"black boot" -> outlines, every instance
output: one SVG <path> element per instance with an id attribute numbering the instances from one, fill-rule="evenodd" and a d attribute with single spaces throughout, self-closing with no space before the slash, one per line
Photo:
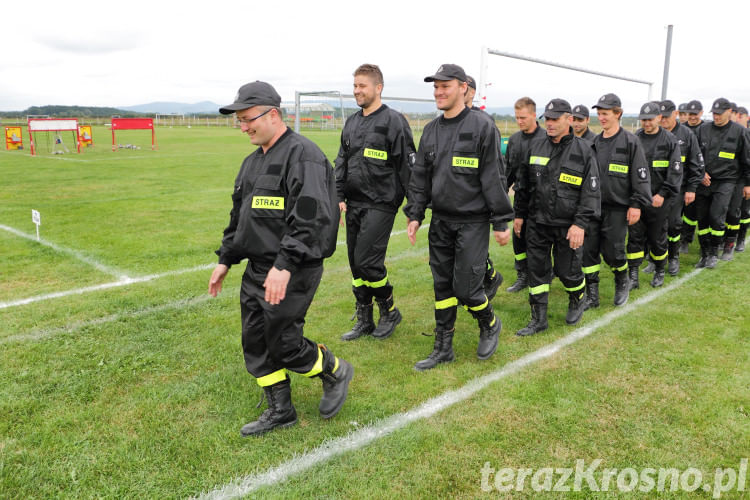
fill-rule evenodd
<path id="1" fill-rule="evenodd" d="M 629 272 L 630 290 L 637 289 L 639 288 L 639 267 L 635 266 L 629 267 Z"/>
<path id="2" fill-rule="evenodd" d="M 545 330 L 548 328 L 547 313 L 547 304 L 531 304 L 531 319 L 527 326 L 515 332 L 517 336 L 530 336 Z"/>
<path id="3" fill-rule="evenodd" d="M 500 272 L 493 268 L 492 277 L 485 276 L 484 280 L 484 284 L 485 294 L 490 302 L 495 296 L 499 288 L 503 281 L 503 277 Z"/>
<path id="4" fill-rule="evenodd" d="M 443 331 L 435 329 L 435 337 L 433 350 L 426 359 L 417 362 L 414 367 L 416 371 L 423 371 L 434 368 L 437 364 L 454 361 L 455 357 L 452 346 L 452 341 L 455 330 Z"/>
<path id="5" fill-rule="evenodd" d="M 701 246 L 701 256 L 697 263 L 695 264 L 695 268 L 697 269 L 701 268 L 705 268 L 708 258 L 709 253 L 707 248 L 703 246 Z"/>
<path id="6" fill-rule="evenodd" d="M 289 377 L 285 380 L 263 388 L 265 397 L 267 399 L 268 407 L 260 416 L 257 420 L 244 425 L 241 430 L 241 435 L 244 437 L 263 434 L 276 428 L 283 428 L 295 425 L 298 421 L 296 411 L 291 402 L 291 389 Z"/>
<path id="7" fill-rule="evenodd" d="M 718 262 L 719 258 L 718 259 L 719 247 L 717 246 L 711 246 L 708 252 L 708 256 L 705 262 L 705 266 L 707 269 L 711 269 L 715 268 Z"/>
<path id="8" fill-rule="evenodd" d="M 663 285 L 665 277 L 665 264 L 664 260 L 660 260 L 655 264 L 655 268 L 654 275 L 651 281 L 651 286 L 655 288 Z"/>
<path id="9" fill-rule="evenodd" d="M 586 296 L 584 310 L 586 310 L 599 307 L 600 303 L 599 298 L 599 282 L 590 282 L 586 281 Z"/>
<path id="10" fill-rule="evenodd" d="M 343 405 L 347 397 L 349 384 L 353 377 L 354 369 L 351 364 L 341 358 L 337 358 L 329 351 L 325 345 L 319 344 L 323 357 L 323 371 L 317 376 L 322 379 L 323 393 L 319 406 L 319 412 L 324 419 L 330 418 L 336 415 Z"/>
<path id="11" fill-rule="evenodd" d="M 478 318 L 478 323 L 480 328 L 479 339 L 477 350 L 477 357 L 481 360 L 487 360 L 497 349 L 499 336 L 502 326 L 502 322 L 494 313 L 490 305 L 484 312 L 483 316 Z"/>
<path id="12" fill-rule="evenodd" d="M 347 341 L 356 339 L 363 336 L 371 334 L 375 330 L 375 325 L 373 321 L 373 303 L 368 304 L 357 302 L 356 305 L 356 313 L 357 321 L 352 329 L 348 332 L 342 335 L 341 340 Z"/>
<path id="13" fill-rule="evenodd" d="M 627 270 L 623 270 L 621 271 L 615 271 L 614 274 L 615 285 L 614 304 L 616 306 L 622 306 L 627 302 L 629 297 L 630 284 Z"/>
<path id="14" fill-rule="evenodd" d="M 723 252 L 721 256 L 721 260 L 725 261 L 729 261 L 733 260 L 733 254 L 735 250 L 735 241 L 728 238 L 724 245 Z"/>
<path id="15" fill-rule="evenodd" d="M 747 224 L 742 224 L 739 231 L 737 239 L 737 243 L 735 249 L 736 252 L 745 252 L 745 245 L 746 237 L 748 226 Z"/>
<path id="16" fill-rule="evenodd" d="M 383 300 L 379 299 L 376 299 L 380 313 L 378 324 L 372 333 L 373 338 L 384 339 L 389 337 L 394 331 L 396 327 L 402 320 L 401 312 L 395 307 L 392 294 L 389 298 Z"/>
<path id="17" fill-rule="evenodd" d="M 644 273 L 646 273 L 650 274 L 654 272 L 656 267 L 654 262 L 649 257 L 647 265 L 643 270 Z"/>
<path id="18" fill-rule="evenodd" d="M 507 291 L 513 293 L 521 291 L 526 289 L 528 285 L 528 275 L 526 270 L 517 270 L 517 278 L 515 282 L 511 286 L 507 288 Z"/>
<path id="19" fill-rule="evenodd" d="M 676 276 L 679 272 L 680 268 L 679 257 L 672 257 L 670 256 L 668 260 L 668 273 L 672 276 Z"/>
<path id="20" fill-rule="evenodd" d="M 566 316 L 566 323 L 569 325 L 574 325 L 578 323 L 582 317 L 586 303 L 584 291 L 569 292 L 569 304 Z"/>

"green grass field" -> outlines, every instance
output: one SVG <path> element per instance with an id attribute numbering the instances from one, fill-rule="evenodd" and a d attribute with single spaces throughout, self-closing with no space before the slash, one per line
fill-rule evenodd
<path id="1" fill-rule="evenodd" d="M 349 399 L 339 415 L 327 422 L 317 416 L 321 382 L 293 375 L 293 398 L 300 420 L 298 426 L 257 438 L 241 439 L 239 427 L 258 416 L 259 388 L 245 370 L 241 352 L 238 294 L 242 265 L 232 269 L 220 297 L 207 297 L 207 283 L 231 205 L 230 195 L 239 164 L 252 147 L 240 131 L 222 128 L 157 128 L 159 151 L 150 151 L 147 133 L 122 133 L 117 142 L 139 144 L 142 149 L 110 152 L 108 131 L 102 127 L 94 130 L 95 147 L 78 154 L 29 156 L 28 151 L 0 152 L 0 430 L 0 498 L 184 498 L 215 490 L 234 480 L 268 471 L 335 439 L 420 406 L 429 399 L 461 387 L 576 331 L 563 323 L 568 300 L 558 280 L 552 285 L 549 331 L 524 340 L 512 334 L 530 318 L 526 294 L 506 294 L 504 285 L 493 303 L 504 325 L 497 354 L 484 363 L 476 358 L 477 327 L 469 315 L 460 310 L 455 343 L 457 361 L 422 374 L 411 368 L 432 349 L 433 311 L 432 281 L 428 265 L 427 230 L 420 230 L 416 247 L 410 246 L 405 234 L 394 234 L 389 249 L 389 273 L 404 320 L 390 340 L 343 343 L 338 337 L 350 328 L 353 300 L 344 244 L 326 263 L 323 280 L 307 318 L 306 334 L 356 366 Z M 558 469 L 601 460 L 595 479 L 602 485 L 601 469 L 695 468 L 704 476 L 697 491 L 633 491 L 628 497 L 711 498 L 717 468 L 741 471 L 741 460 L 750 456 L 750 317 L 748 310 L 750 256 L 747 252 L 714 269 L 701 271 L 662 295 L 612 319 L 612 273 L 602 272 L 602 307 L 586 313 L 580 327 L 598 326 L 589 336 L 490 385 L 464 401 L 290 477 L 285 481 L 250 492 L 253 498 L 537 498 L 530 475 L 521 491 L 499 491 L 507 482 L 488 469 Z M 552 491 L 545 496 L 583 498 L 618 496 L 614 478 L 606 491 L 592 491 L 584 480 L 582 491 Z M 491 256 L 508 281 L 514 279 L 512 249 L 491 244 Z M 309 133 L 333 161 L 339 140 L 334 131 Z M 30 209 L 41 211 L 41 237 L 55 248 L 6 230 L 35 234 Z M 721 473 L 722 499 L 748 496 Z M 645 275 L 631 302 L 654 294 Z M 682 260 L 684 277 L 694 270 L 696 245 Z M 398 216 L 394 232 L 405 229 L 404 216 Z"/>

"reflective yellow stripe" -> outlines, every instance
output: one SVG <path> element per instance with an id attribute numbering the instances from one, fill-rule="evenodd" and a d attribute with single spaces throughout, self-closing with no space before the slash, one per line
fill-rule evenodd
<path id="1" fill-rule="evenodd" d="M 550 160 L 551 159 L 547 157 L 535 156 L 531 156 L 529 162 L 531 165 L 535 165 L 546 166 Z"/>
<path id="2" fill-rule="evenodd" d="M 451 307 L 455 307 L 459 304 L 456 297 L 452 297 L 435 302 L 435 310 L 447 309 Z"/>
<path id="3" fill-rule="evenodd" d="M 683 222 L 691 226 L 695 226 L 697 225 L 697 221 L 689 218 L 684 215 L 682 217 Z"/>
<path id="4" fill-rule="evenodd" d="M 478 168 L 479 164 L 478 158 L 458 157 L 453 156 L 452 161 L 452 167 L 461 167 Z"/>
<path id="5" fill-rule="evenodd" d="M 628 269 L 628 265 L 626 262 L 625 264 L 618 268 L 612 267 L 611 268 L 612 271 L 620 272 L 625 271 Z"/>
<path id="6" fill-rule="evenodd" d="M 581 283 L 580 285 L 574 287 L 568 288 L 569 287 L 564 287 L 565 290 L 569 292 L 574 292 L 583 289 L 585 286 L 585 278 Z"/>
<path id="7" fill-rule="evenodd" d="M 365 281 L 361 279 L 357 278 L 359 279 L 352 279 L 352 285 L 355 287 L 365 286 Z"/>
<path id="8" fill-rule="evenodd" d="M 746 218 L 748 219 L 741 219 L 740 222 L 742 224 L 750 224 L 750 218 Z"/>
<path id="9" fill-rule="evenodd" d="M 590 274 L 601 271 L 600 270 L 601 266 L 602 265 L 598 264 L 593 266 L 583 267 L 582 270 L 585 274 Z"/>
<path id="10" fill-rule="evenodd" d="M 655 168 L 661 168 L 668 167 L 669 165 L 669 161 L 667 160 L 654 160 L 651 165 Z"/>
<path id="11" fill-rule="evenodd" d="M 718 155 L 720 158 L 731 159 L 735 159 L 735 153 L 720 151 Z"/>
<path id="12" fill-rule="evenodd" d="M 727 223 L 726 226 L 727 229 L 730 230 L 739 230 L 740 226 L 739 224 L 735 225 L 732 225 Z"/>
<path id="13" fill-rule="evenodd" d="M 252 201 L 252 208 L 257 209 L 284 210 L 284 197 L 264 196 L 253 196 Z"/>
<path id="14" fill-rule="evenodd" d="M 640 252 L 631 253 L 627 253 L 626 257 L 630 260 L 641 258 L 643 258 L 645 254 L 644 255 L 644 251 L 640 251 Z"/>
<path id="15" fill-rule="evenodd" d="M 710 231 L 711 235 L 716 236 L 723 236 L 725 235 L 725 231 L 723 230 L 718 230 L 710 229 Z"/>
<path id="16" fill-rule="evenodd" d="M 489 300 L 485 299 L 484 303 L 478 306 L 468 307 L 469 310 L 474 311 L 479 311 L 487 307 L 488 303 L 488 301 Z"/>
<path id="17" fill-rule="evenodd" d="M 549 292 L 550 286 L 549 284 L 544 284 L 534 287 L 530 287 L 529 290 L 530 295 L 535 295 L 547 292 Z"/>
<path id="18" fill-rule="evenodd" d="M 368 148 L 365 148 L 363 154 L 364 157 L 376 159 L 381 160 L 387 160 L 388 155 L 386 151 L 377 150 Z"/>
<path id="19" fill-rule="evenodd" d="M 652 259 L 656 261 L 660 261 L 666 259 L 668 255 L 668 252 L 666 252 L 662 255 L 658 256 L 656 255 L 651 252 L 649 252 L 650 255 Z"/>
<path id="20" fill-rule="evenodd" d="M 681 162 L 682 162 L 684 163 L 686 159 L 686 158 L 685 156 L 681 156 Z"/>
<path id="21" fill-rule="evenodd" d="M 706 235 L 710 233 L 712 229 L 708 228 L 704 228 L 706 229 L 698 229 L 697 234 L 700 236 Z"/>
<path id="22" fill-rule="evenodd" d="M 319 346 L 318 351 L 318 356 L 317 360 L 312 369 L 308 372 L 303 374 L 304 376 L 309 377 L 314 377 L 322 372 L 323 356 L 322 351 Z"/>
<path id="23" fill-rule="evenodd" d="M 668 241 L 672 242 L 676 242 L 680 241 L 681 237 L 680 235 L 679 235 L 671 237 L 671 236 L 668 237 Z"/>
<path id="24" fill-rule="evenodd" d="M 624 165 L 611 163 L 610 165 L 609 163 L 609 171 L 614 172 L 627 174 L 629 170 L 629 166 L 628 165 Z"/>
<path id="25" fill-rule="evenodd" d="M 580 186 L 582 182 L 582 178 L 577 176 L 569 175 L 570 174 L 561 173 L 559 179 L 562 182 L 575 185 Z"/>
<path id="26" fill-rule="evenodd" d="M 366 285 L 372 288 L 378 288 L 382 287 L 386 285 L 388 280 L 387 276 L 382 279 L 378 281 L 374 282 L 365 282 Z"/>
<path id="27" fill-rule="evenodd" d="M 335 373 L 339 367 L 339 358 L 334 356 L 335 360 L 334 367 L 332 371 L 332 373 Z"/>
<path id="28" fill-rule="evenodd" d="M 261 387 L 266 387 L 277 383 L 282 381 L 286 379 L 286 369 L 281 369 L 256 379 L 257 384 Z"/>
<path id="29" fill-rule="evenodd" d="M 527 254 L 525 252 L 523 253 L 517 254 L 516 253 L 514 257 L 516 261 L 521 261 L 526 259 L 527 258 Z"/>

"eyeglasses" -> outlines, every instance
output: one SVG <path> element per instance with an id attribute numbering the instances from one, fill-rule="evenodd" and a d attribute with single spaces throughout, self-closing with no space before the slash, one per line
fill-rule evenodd
<path id="1" fill-rule="evenodd" d="M 237 118 L 237 121 L 242 124 L 249 124 L 263 116 L 271 111 L 276 108 L 269 108 L 269 109 L 258 115 L 252 118 L 246 119 L 241 118 Z"/>

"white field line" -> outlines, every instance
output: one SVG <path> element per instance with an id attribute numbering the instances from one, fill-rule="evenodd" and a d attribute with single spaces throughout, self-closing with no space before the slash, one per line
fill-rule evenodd
<path id="1" fill-rule="evenodd" d="M 0 228 L 17 236 L 30 240 L 51 248 L 60 253 L 64 253 L 73 257 L 80 261 L 92 266 L 103 273 L 113 276 L 122 280 L 131 279 L 128 275 L 117 269 L 106 265 L 94 259 L 83 254 L 82 252 L 62 246 L 42 238 L 37 241 L 36 235 L 24 232 L 4 224 L 0 224 Z"/>
<path id="2" fill-rule="evenodd" d="M 118 281 L 69 290 L 30 297 L 13 301 L 0 302 L 0 309 L 4 309 L 28 304 L 32 303 L 91 292 L 98 291 L 152 281 L 157 279 L 189 273 L 201 270 L 205 270 L 214 268 L 216 264 L 206 264 L 200 266 L 137 277 L 122 279 Z"/>
<path id="3" fill-rule="evenodd" d="M 497 370 L 486 375 L 474 379 L 458 389 L 446 392 L 429 400 L 415 408 L 406 412 L 396 414 L 355 431 L 345 436 L 325 442 L 318 447 L 266 471 L 237 479 L 224 486 L 200 495 L 199 499 L 225 500 L 243 497 L 263 487 L 276 484 L 347 452 L 357 450 L 402 428 L 415 421 L 428 418 L 439 412 L 466 400 L 492 383 L 515 373 L 528 366 L 552 356 L 564 348 L 590 335 L 598 329 L 608 325 L 617 318 L 630 313 L 634 310 L 679 287 L 703 270 L 699 269 L 693 271 L 669 284 L 619 308 L 615 309 L 587 325 L 578 329 L 554 342 L 505 365 Z"/>

